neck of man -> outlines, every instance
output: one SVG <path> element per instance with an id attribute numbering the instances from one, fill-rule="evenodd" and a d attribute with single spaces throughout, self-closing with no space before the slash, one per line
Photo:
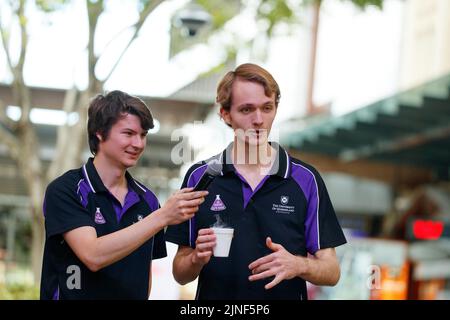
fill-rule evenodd
<path id="1" fill-rule="evenodd" d="M 266 173 L 270 171 L 276 156 L 276 151 L 271 147 L 269 143 L 265 143 L 260 145 L 250 145 L 247 143 L 237 142 L 236 138 L 233 145 L 232 154 L 233 164 L 238 167 L 247 171 L 254 171 L 258 170 L 262 173 Z"/>
<path id="2" fill-rule="evenodd" d="M 111 191 L 123 187 L 127 187 L 127 182 L 125 176 L 126 169 L 104 156 L 101 153 L 96 155 L 93 162 L 96 169 L 103 183 L 107 189 Z"/>

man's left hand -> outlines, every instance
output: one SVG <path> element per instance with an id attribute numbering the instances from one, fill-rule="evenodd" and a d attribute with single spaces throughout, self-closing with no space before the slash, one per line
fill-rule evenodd
<path id="1" fill-rule="evenodd" d="M 299 256 L 292 255 L 280 244 L 273 243 L 270 237 L 267 237 L 266 242 L 266 246 L 274 252 L 253 262 L 249 266 L 250 271 L 251 269 L 252 275 L 248 277 L 250 281 L 255 281 L 270 277 L 274 277 L 274 279 L 269 283 L 265 285 L 265 289 L 271 289 L 282 281 L 287 279 L 291 279 L 301 274 L 306 271 L 307 259 Z"/>

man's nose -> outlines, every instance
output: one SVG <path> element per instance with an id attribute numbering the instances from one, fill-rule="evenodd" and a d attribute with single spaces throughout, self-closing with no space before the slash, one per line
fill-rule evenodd
<path id="1" fill-rule="evenodd" d="M 145 147 L 146 139 L 145 137 L 141 137 L 140 135 L 136 135 L 132 141 L 133 147 L 137 148 L 142 149 Z"/>
<path id="2" fill-rule="evenodd" d="M 259 109 L 254 113 L 253 122 L 253 123 L 257 125 L 261 125 L 263 122 L 263 117 L 262 113 Z"/>

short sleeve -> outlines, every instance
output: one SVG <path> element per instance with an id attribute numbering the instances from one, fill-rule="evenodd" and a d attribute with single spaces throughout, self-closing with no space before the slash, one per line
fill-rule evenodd
<path id="1" fill-rule="evenodd" d="M 189 240 L 190 238 L 190 234 L 189 232 L 191 223 L 193 221 L 189 220 L 177 225 L 172 225 L 167 228 L 166 235 L 166 240 L 173 243 L 184 246 L 189 246 L 191 245 Z"/>
<path id="2" fill-rule="evenodd" d="M 161 231 L 157 233 L 154 237 L 154 241 L 152 255 L 152 259 L 158 259 L 163 258 L 167 256 L 166 244 L 165 240 L 164 229 L 161 230 Z"/>
<path id="3" fill-rule="evenodd" d="M 306 246 L 309 252 L 314 254 L 317 250 L 336 247 L 347 242 L 338 220 L 323 179 L 321 177 L 317 171 L 313 170 L 314 176 L 314 183 L 310 184 L 311 189 L 316 189 L 309 192 L 308 207 L 308 214 L 306 222 Z"/>
<path id="4" fill-rule="evenodd" d="M 185 246 L 190 246 L 193 241 L 190 241 L 191 235 L 190 231 L 196 221 L 192 219 L 177 225 L 171 225 L 167 228 L 165 236 L 167 241 L 180 245 Z M 191 187 L 191 185 L 188 185 L 188 180 L 194 168 L 190 168 L 186 174 L 182 183 L 181 188 L 182 189 L 187 187 Z"/>
<path id="5" fill-rule="evenodd" d="M 165 238 L 165 230 L 163 229 L 155 235 L 154 236 L 154 240 L 152 254 L 152 259 L 158 259 L 163 258 L 167 256 L 167 252 Z M 158 204 L 158 210 L 160 207 L 159 202 Z"/>
<path id="6" fill-rule="evenodd" d="M 79 227 L 86 226 L 90 226 L 95 227 L 93 219 L 86 208 L 83 207 L 75 189 L 72 189 L 68 184 L 64 184 L 57 180 L 49 185 L 46 191 L 44 199 L 44 211 L 46 234 L 47 239 L 52 236 L 64 233 Z"/>

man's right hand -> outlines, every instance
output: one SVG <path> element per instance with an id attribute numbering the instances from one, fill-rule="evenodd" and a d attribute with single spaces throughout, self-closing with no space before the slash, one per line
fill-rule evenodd
<path id="1" fill-rule="evenodd" d="M 199 209 L 199 205 L 205 201 L 204 197 L 209 193 L 206 191 L 200 191 L 192 192 L 193 188 L 184 188 L 172 194 L 161 209 L 164 213 L 164 218 L 166 221 L 166 225 L 172 225 L 179 224 L 193 217 L 198 210 Z"/>
<path id="2" fill-rule="evenodd" d="M 213 254 L 213 250 L 216 244 L 216 237 L 212 229 L 200 229 L 198 232 L 198 236 L 196 242 L 196 247 L 191 256 L 192 258 L 192 263 L 196 265 L 204 265 L 209 262 L 210 259 Z"/>

